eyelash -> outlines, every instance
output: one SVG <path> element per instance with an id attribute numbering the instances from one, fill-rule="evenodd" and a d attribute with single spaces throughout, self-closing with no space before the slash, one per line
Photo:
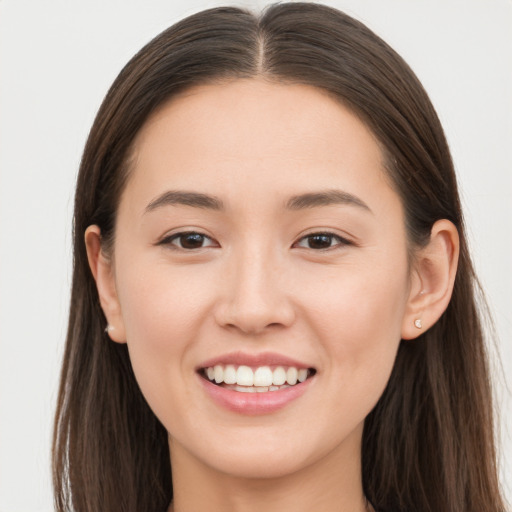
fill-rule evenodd
<path id="1" fill-rule="evenodd" d="M 170 246 L 174 249 L 179 250 L 190 251 L 212 246 L 214 244 L 211 245 L 192 248 L 187 248 L 182 246 L 181 241 L 179 245 L 172 243 L 177 240 L 179 241 L 185 237 L 194 235 L 200 237 L 204 240 L 206 239 L 212 241 L 212 239 L 206 235 L 200 232 L 196 231 L 187 231 L 174 234 L 161 240 L 158 245 L 165 245 Z"/>
<path id="2" fill-rule="evenodd" d="M 340 236 L 330 232 L 314 232 L 303 236 L 291 246 L 314 250 L 316 252 L 322 252 L 332 250 L 341 246 L 354 245 L 350 241 Z M 197 231 L 187 231 L 174 234 L 161 240 L 157 245 L 162 245 L 171 246 L 174 250 L 192 251 L 209 247 L 215 246 L 214 243 L 204 246 L 188 248 L 182 246 L 184 237 L 195 235 L 196 241 L 199 236 L 203 240 L 208 240 L 213 243 L 213 239 L 202 233 Z M 328 247 L 317 248 L 300 246 L 300 242 L 309 240 L 310 244 L 313 237 L 322 237 L 330 239 L 330 244 L 335 240 L 338 242 L 334 245 L 329 245 Z M 174 241 L 179 241 L 180 245 L 175 244 Z"/>
<path id="3" fill-rule="evenodd" d="M 328 238 L 332 241 L 335 240 L 338 242 L 334 245 L 329 245 L 329 247 L 317 248 L 299 246 L 301 247 L 314 250 L 316 252 L 320 252 L 332 250 L 343 246 L 352 245 L 350 241 L 340 236 L 330 232 L 314 232 L 306 235 L 300 238 L 298 242 L 294 243 L 293 247 L 297 246 L 301 241 L 309 239 L 311 244 L 311 239 L 315 237 L 321 237 Z"/>

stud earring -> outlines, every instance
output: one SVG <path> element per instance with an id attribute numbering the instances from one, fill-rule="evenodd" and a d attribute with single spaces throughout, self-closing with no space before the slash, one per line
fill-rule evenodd
<path id="1" fill-rule="evenodd" d="M 108 324 L 104 330 L 104 332 L 108 334 L 115 329 L 113 326 L 109 325 Z"/>
<path id="2" fill-rule="evenodd" d="M 421 319 L 416 319 L 414 322 L 415 327 L 419 329 L 422 329 L 422 323 Z"/>

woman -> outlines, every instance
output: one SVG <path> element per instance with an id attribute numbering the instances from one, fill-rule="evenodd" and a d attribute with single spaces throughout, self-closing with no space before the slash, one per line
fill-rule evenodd
<path id="1" fill-rule="evenodd" d="M 212 9 L 185 19 L 150 42 L 122 70 L 103 102 L 87 142 L 78 179 L 75 208 L 75 259 L 71 312 L 54 436 L 54 469 L 57 510 L 135 510 L 187 512 L 197 510 L 504 511 L 497 482 L 490 390 L 483 337 L 475 301 L 475 279 L 468 253 L 453 167 L 442 129 L 424 90 L 403 60 L 366 27 L 334 9 L 318 5 L 292 3 L 272 6 L 259 17 L 235 8 Z"/>

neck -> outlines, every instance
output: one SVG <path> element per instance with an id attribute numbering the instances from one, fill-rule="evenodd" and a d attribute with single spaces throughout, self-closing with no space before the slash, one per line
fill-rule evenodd
<path id="1" fill-rule="evenodd" d="M 362 489 L 360 447 L 361 432 L 357 431 L 352 439 L 346 439 L 342 446 L 316 461 L 292 473 L 273 478 L 249 478 L 218 472 L 213 468 L 205 465 L 182 446 L 171 440 L 171 457 L 173 472 L 173 488 L 174 500 L 168 512 L 192 512 L 200 510 L 231 512 L 254 512 L 264 510 L 268 512 L 281 512 L 289 510 L 296 512 L 309 512 L 313 510 L 321 510 L 325 512 L 367 512 L 372 509 L 367 506 Z"/>

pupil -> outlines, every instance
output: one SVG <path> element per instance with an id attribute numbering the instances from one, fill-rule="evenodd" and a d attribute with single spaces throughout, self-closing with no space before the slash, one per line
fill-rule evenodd
<path id="1" fill-rule="evenodd" d="M 314 235 L 309 238 L 309 244 L 310 248 L 317 249 L 321 249 L 330 247 L 331 243 L 331 236 L 329 235 Z"/>
<path id="2" fill-rule="evenodd" d="M 196 233 L 189 233 L 191 234 L 182 235 L 181 239 L 181 243 L 182 247 L 190 249 L 199 248 L 202 246 L 204 237 L 200 234 Z"/>

